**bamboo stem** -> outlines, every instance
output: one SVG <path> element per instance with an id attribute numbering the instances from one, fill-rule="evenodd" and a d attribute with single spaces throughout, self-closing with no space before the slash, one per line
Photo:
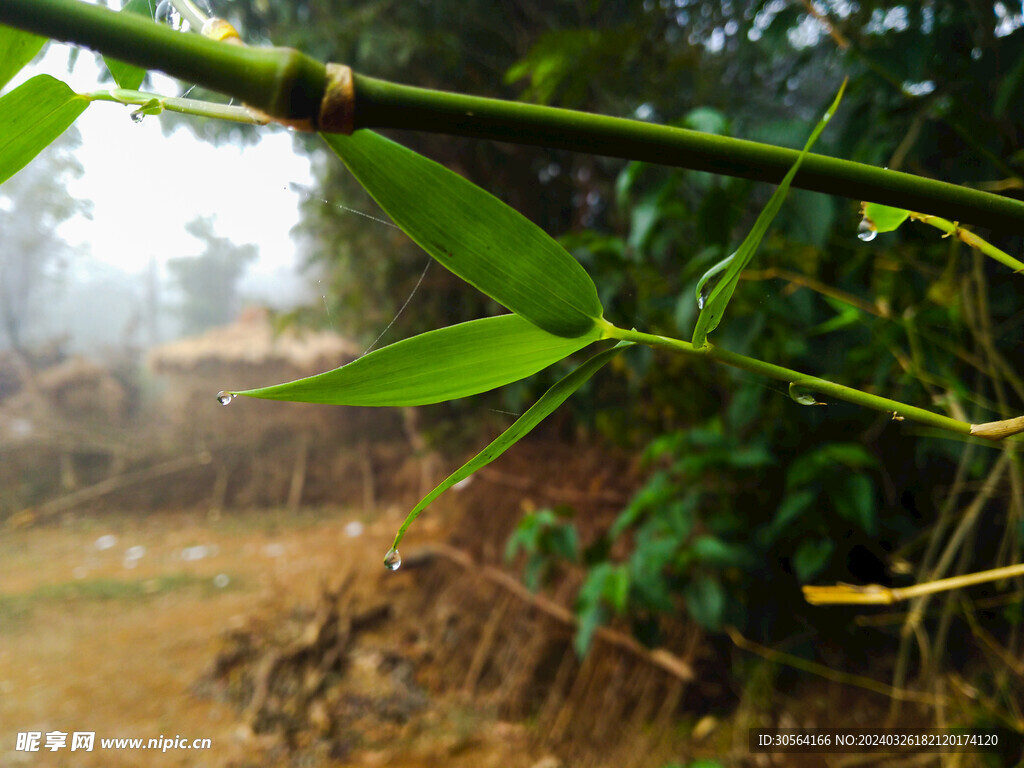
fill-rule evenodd
<path id="1" fill-rule="evenodd" d="M 158 69 L 186 81 L 196 83 L 236 98 L 279 119 L 310 121 L 313 128 L 326 89 L 327 75 L 323 64 L 293 49 L 248 47 L 217 42 L 198 35 L 181 34 L 139 15 L 119 13 L 78 0 L 1 0 L 0 5 L 0 23 L 56 39 L 82 45 L 140 67 Z"/>
<path id="2" fill-rule="evenodd" d="M 320 123 L 322 104 L 329 99 L 333 110 L 352 116 L 353 128 L 400 128 L 567 149 L 778 183 L 792 166 L 798 154 L 795 150 L 654 124 L 594 114 L 411 87 L 356 74 L 341 87 L 329 86 L 326 66 L 293 49 L 248 47 L 220 43 L 195 35 L 182 35 L 134 14 L 121 14 L 78 0 L 3 0 L 0 4 L 0 23 L 85 46 L 138 66 L 156 69 L 229 95 L 297 127 L 340 131 Z M 917 210 L 994 228 L 1024 232 L 1024 202 L 965 187 L 811 153 L 792 183 L 804 189 Z M 336 91 L 342 91 L 347 103 L 339 106 Z"/>
<path id="3" fill-rule="evenodd" d="M 605 333 L 610 337 L 668 349 L 677 352 L 694 356 L 703 357 L 753 373 L 797 385 L 800 388 L 879 411 L 893 413 L 897 418 L 902 417 L 940 429 L 964 435 L 973 434 L 994 439 L 1004 436 L 993 431 L 976 431 L 974 425 L 920 408 L 859 390 L 767 362 L 728 351 L 710 344 L 702 348 L 681 340 L 613 327 Z"/>
<path id="4" fill-rule="evenodd" d="M 355 128 L 402 128 L 557 148 L 675 166 L 778 184 L 797 160 L 798 151 L 743 140 L 608 116 L 404 86 L 355 73 Z M 961 186 L 815 154 L 808 154 L 792 186 L 840 196 L 930 212 L 986 226 L 1020 231 L 1024 220 L 1024 203 Z"/>

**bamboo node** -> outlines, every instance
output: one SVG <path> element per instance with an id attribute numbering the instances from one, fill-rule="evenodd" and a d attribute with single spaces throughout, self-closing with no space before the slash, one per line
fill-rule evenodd
<path id="1" fill-rule="evenodd" d="M 227 21 L 221 18 L 215 17 L 211 17 L 204 22 L 200 31 L 203 36 L 219 42 L 227 42 L 240 45 L 244 44 L 235 28 Z"/>
<path id="2" fill-rule="evenodd" d="M 326 132 L 350 135 L 354 129 L 355 94 L 351 67 L 334 63 L 326 63 L 327 83 L 317 120 L 317 129 Z"/>

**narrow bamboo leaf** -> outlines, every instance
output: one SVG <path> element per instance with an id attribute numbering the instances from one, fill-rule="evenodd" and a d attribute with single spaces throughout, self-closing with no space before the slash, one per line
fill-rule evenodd
<path id="1" fill-rule="evenodd" d="M 580 264 L 561 246 L 537 226 L 498 199 L 447 168 L 370 131 L 361 130 L 350 136 L 323 133 L 323 138 L 377 202 L 410 237 L 448 269 L 512 311 L 554 335 L 571 337 L 589 334 L 603 314 L 595 285 Z"/>
<path id="2" fill-rule="evenodd" d="M 846 84 L 845 80 L 832 104 L 812 132 L 797 160 L 779 185 L 758 217 L 749 234 L 724 267 L 724 272 L 710 291 L 703 294 L 706 298 L 697 321 L 693 337 L 693 345 L 703 347 L 706 343 L 707 335 L 718 327 L 738 283 L 740 274 L 752 259 L 767 229 L 781 208 L 791 183 L 807 154 L 839 106 Z M 706 281 L 716 274 L 713 267 L 701 282 Z M 702 297 L 701 286 L 698 290 L 698 299 Z"/>
<path id="3" fill-rule="evenodd" d="M 0 25 L 0 89 L 25 66 L 32 60 L 46 42 L 46 38 L 4 26 Z"/>
<path id="4" fill-rule="evenodd" d="M 870 233 L 884 233 L 894 231 L 904 223 L 910 215 L 910 210 L 896 208 L 876 203 L 863 203 L 863 218 L 862 227 L 866 224 Z"/>
<path id="5" fill-rule="evenodd" d="M 696 287 L 696 293 L 698 308 L 703 309 L 709 298 L 712 291 L 722 278 L 722 274 L 734 260 L 736 256 L 736 251 L 709 268 L 699 280 Z"/>
<path id="6" fill-rule="evenodd" d="M 516 315 L 502 315 L 468 322 L 425 333 L 382 348 L 334 370 L 285 384 L 231 393 L 265 399 L 354 406 L 406 406 L 436 403 L 481 393 L 527 377 L 577 351 L 598 338 L 596 333 L 570 339 L 549 334 Z"/>
<path id="7" fill-rule="evenodd" d="M 606 364 L 628 346 L 632 346 L 632 342 L 621 342 L 615 346 L 594 355 L 555 384 L 529 409 L 506 430 L 473 458 L 453 473 L 429 493 L 413 508 L 400 528 L 392 545 L 392 551 L 396 550 L 407 529 L 423 510 L 447 489 L 470 476 L 499 457 L 513 445 L 524 437 Z"/>
<path id="8" fill-rule="evenodd" d="M 62 134 L 86 108 L 90 102 L 87 98 L 72 91 L 66 84 L 47 75 L 38 75 L 0 98 L 0 183 L 4 182 L 22 168 L 43 149 Z"/>
<path id="9" fill-rule="evenodd" d="M 110 57 L 103 56 L 104 61 L 119 88 L 134 90 L 139 89 L 146 75 L 146 70 Z M 150 0 L 130 0 L 121 9 L 121 13 L 133 13 L 145 16 L 152 17 L 153 12 Z"/>

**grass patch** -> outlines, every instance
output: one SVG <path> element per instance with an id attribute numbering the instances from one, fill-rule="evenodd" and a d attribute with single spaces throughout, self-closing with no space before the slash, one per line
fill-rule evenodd
<path id="1" fill-rule="evenodd" d="M 57 604 L 143 600 L 180 590 L 198 588 L 206 597 L 238 587 L 235 577 L 224 587 L 215 586 L 213 577 L 190 574 L 171 574 L 149 578 L 130 580 L 103 578 L 76 580 L 43 585 L 25 593 L 9 595 L 0 595 L 0 629 L 31 619 L 33 609 Z"/>

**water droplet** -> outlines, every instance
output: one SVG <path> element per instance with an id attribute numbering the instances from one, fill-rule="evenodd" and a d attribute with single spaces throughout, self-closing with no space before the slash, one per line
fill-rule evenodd
<path id="1" fill-rule="evenodd" d="M 864 242 L 869 242 L 875 239 L 878 233 L 867 219 L 862 219 L 858 227 L 857 234 L 858 239 Z"/>
<path id="2" fill-rule="evenodd" d="M 384 564 L 387 569 L 393 571 L 397 571 L 400 567 L 402 562 L 400 552 L 396 549 L 392 548 L 387 553 L 384 559 Z"/>
<path id="3" fill-rule="evenodd" d="M 132 121 L 136 124 L 141 124 L 145 117 L 145 113 L 141 110 L 134 110 L 130 115 Z"/>
<path id="4" fill-rule="evenodd" d="M 734 253 L 720 261 L 705 272 L 698 282 L 696 292 L 698 308 L 703 310 L 709 299 L 711 294 L 725 275 L 725 271 L 737 254 Z"/>
<path id="5" fill-rule="evenodd" d="M 799 389 L 797 383 L 790 383 L 789 388 L 790 397 L 797 403 L 805 406 L 826 405 L 826 403 L 818 401 L 814 395 L 805 390 Z"/>
<path id="6" fill-rule="evenodd" d="M 226 391 L 220 391 L 217 395 L 217 400 L 221 405 L 226 406 L 231 403 L 235 396 L 234 394 Z"/>

